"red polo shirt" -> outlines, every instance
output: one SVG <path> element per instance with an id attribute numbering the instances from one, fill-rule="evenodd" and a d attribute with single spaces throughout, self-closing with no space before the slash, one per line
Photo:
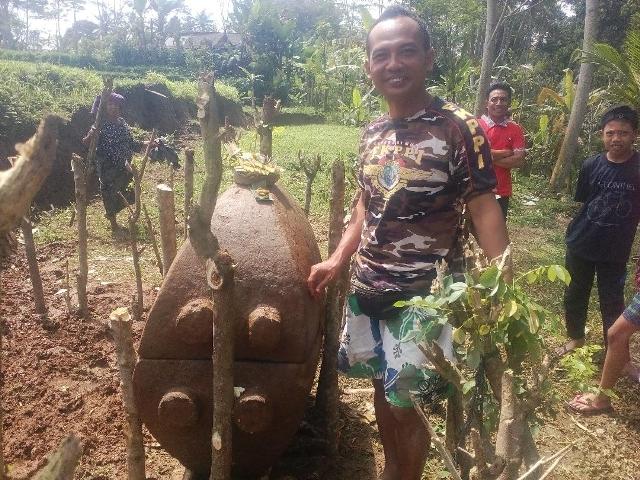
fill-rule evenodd
<path id="1" fill-rule="evenodd" d="M 510 120 L 499 123 L 494 122 L 488 115 L 482 115 L 479 122 L 487 137 L 492 150 L 503 150 L 508 149 L 514 151 L 524 150 L 526 146 L 523 130 L 518 124 Z M 494 165 L 494 168 L 497 180 L 497 186 L 496 193 L 502 197 L 508 197 L 512 195 L 512 185 L 510 169 Z"/>

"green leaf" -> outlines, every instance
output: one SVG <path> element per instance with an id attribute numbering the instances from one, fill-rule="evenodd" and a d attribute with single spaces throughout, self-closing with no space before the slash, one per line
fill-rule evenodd
<path id="1" fill-rule="evenodd" d="M 453 330 L 452 337 L 454 342 L 458 344 L 462 344 L 465 342 L 466 336 L 466 332 L 461 328 L 457 328 Z"/>
<path id="2" fill-rule="evenodd" d="M 466 358 L 467 365 L 473 370 L 477 369 L 480 363 L 481 359 L 481 355 L 479 350 L 478 349 L 474 349 L 469 351 L 468 352 Z"/>
<path id="3" fill-rule="evenodd" d="M 357 109 L 361 107 L 362 105 L 362 95 L 360 90 L 358 87 L 354 87 L 352 93 L 352 106 Z"/>
<path id="4" fill-rule="evenodd" d="M 547 270 L 547 276 L 550 281 L 553 282 L 556 280 L 556 272 L 552 265 Z"/>
<path id="5" fill-rule="evenodd" d="M 462 387 L 462 391 L 465 396 L 471 389 L 475 388 L 476 384 L 474 379 L 473 379 L 465 382 Z"/>
<path id="6" fill-rule="evenodd" d="M 485 270 L 480 276 L 479 281 L 480 284 L 487 288 L 493 288 L 497 282 L 500 272 L 497 266 L 494 265 Z"/>
<path id="7" fill-rule="evenodd" d="M 527 272 L 525 278 L 527 282 L 527 283 L 531 284 L 535 282 L 538 278 L 538 276 L 534 270 Z"/>
<path id="8" fill-rule="evenodd" d="M 505 305 L 503 311 L 505 315 L 506 318 L 511 317 L 515 315 L 518 310 L 518 305 L 516 301 L 515 300 L 511 300 L 510 302 Z"/>
<path id="9" fill-rule="evenodd" d="M 484 324 L 480 326 L 478 330 L 481 336 L 482 335 L 487 335 L 490 331 L 490 327 L 488 324 Z"/>

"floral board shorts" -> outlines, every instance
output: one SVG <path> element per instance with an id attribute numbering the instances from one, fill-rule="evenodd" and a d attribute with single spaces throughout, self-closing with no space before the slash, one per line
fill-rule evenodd
<path id="1" fill-rule="evenodd" d="M 345 324 L 342 333 L 338 355 L 338 369 L 350 377 L 383 380 L 386 399 L 393 406 L 405 408 L 412 407 L 410 392 L 419 392 L 421 384 L 437 375 L 414 341 L 415 331 L 428 322 L 433 321 L 431 317 L 418 308 L 410 306 L 399 309 L 399 313 L 391 319 L 373 318 L 364 314 L 361 310 L 355 295 L 348 295 L 345 305 Z M 440 346 L 448 359 L 453 360 L 452 333 L 451 326 L 447 324 L 440 331 L 436 341 Z"/>
<path id="2" fill-rule="evenodd" d="M 624 318 L 631 322 L 635 326 L 640 328 L 640 291 L 634 295 L 634 296 L 630 303 L 626 308 L 623 313 Z"/>

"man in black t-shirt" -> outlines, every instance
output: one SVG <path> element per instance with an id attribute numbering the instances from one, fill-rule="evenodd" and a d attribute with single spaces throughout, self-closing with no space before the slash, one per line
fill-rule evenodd
<path id="1" fill-rule="evenodd" d="M 565 318 L 569 341 L 556 352 L 561 356 L 585 344 L 585 329 L 589 297 L 595 273 L 597 274 L 599 301 L 603 322 L 603 332 L 606 345 L 607 331 L 624 309 L 624 286 L 626 274 L 626 266 L 640 216 L 640 155 L 634 150 L 633 145 L 638 133 L 638 113 L 630 106 L 618 106 L 607 111 L 602 118 L 602 133 L 605 152 L 589 158 L 582 164 L 575 195 L 575 201 L 583 203 L 577 215 L 569 225 L 566 235 L 566 267 L 572 279 L 565 292 Z"/>

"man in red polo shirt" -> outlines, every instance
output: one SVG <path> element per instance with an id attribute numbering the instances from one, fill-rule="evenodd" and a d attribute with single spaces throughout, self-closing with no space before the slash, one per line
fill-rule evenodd
<path id="1" fill-rule="evenodd" d="M 525 154 L 525 140 L 523 131 L 520 125 L 512 121 L 508 118 L 511 101 L 512 89 L 506 82 L 497 82 L 490 85 L 487 96 L 487 102 L 486 106 L 487 114 L 483 115 L 479 121 L 490 143 L 493 163 L 497 181 L 496 196 L 506 220 L 508 211 L 509 199 L 512 193 L 511 169 L 521 167 L 524 162 Z"/>

